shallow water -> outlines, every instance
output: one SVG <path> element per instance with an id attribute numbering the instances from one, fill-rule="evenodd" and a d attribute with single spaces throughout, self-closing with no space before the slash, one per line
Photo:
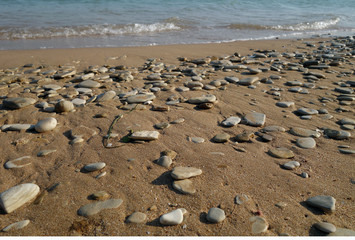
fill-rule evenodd
<path id="1" fill-rule="evenodd" d="M 226 0 L 213 1 L 209 0 L 181 0 L 177 1 L 169 0 L 154 0 L 150 1 L 132 0 L 78 0 L 74 1 L 64 0 L 0 0 L 0 49 L 74 48 L 83 47 L 102 47 L 135 46 L 190 43 L 225 42 L 238 40 L 309 37 L 315 35 L 355 35 L 355 0 L 314 0 L 310 1 L 302 0 L 252 0 L 248 1 Z"/>

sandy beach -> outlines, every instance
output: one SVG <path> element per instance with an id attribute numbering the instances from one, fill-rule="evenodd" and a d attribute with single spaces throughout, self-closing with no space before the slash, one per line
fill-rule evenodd
<path id="1" fill-rule="evenodd" d="M 0 230 L 16 222 L 27 220 L 20 229 L 13 227 L 0 232 L 0 236 L 300 236 L 355 235 L 355 152 L 354 133 L 355 44 L 353 38 L 315 39 L 303 40 L 279 40 L 245 41 L 227 43 L 116 48 L 53 49 L 39 50 L 0 50 Z M 53 127 L 38 122 L 51 117 Z M 174 175 L 180 167 L 190 167 L 182 170 L 184 176 Z M 149 131 L 151 135 L 141 137 L 141 131 Z M 26 188 L 12 188 L 27 183 Z M 141 212 L 135 217 L 129 218 L 134 212 Z M 166 218 L 174 222 L 166 225 Z M 173 216 L 161 217 L 171 212 Z"/>

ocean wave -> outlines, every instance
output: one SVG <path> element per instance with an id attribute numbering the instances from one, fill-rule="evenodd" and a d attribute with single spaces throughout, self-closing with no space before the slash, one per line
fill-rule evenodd
<path id="1" fill-rule="evenodd" d="M 55 38 L 82 37 L 99 36 L 115 36 L 119 35 L 142 34 L 147 34 L 160 32 L 175 31 L 181 30 L 181 26 L 179 26 L 171 22 L 165 22 L 161 23 L 157 23 L 149 24 L 145 24 L 137 23 L 125 25 L 113 24 L 100 24 L 80 26 L 51 27 L 43 28 L 0 28 L 0 40 L 32 39 Z"/>
<path id="2" fill-rule="evenodd" d="M 273 30 L 290 31 L 294 31 L 315 30 L 320 30 L 329 28 L 336 25 L 340 20 L 340 18 L 331 18 L 333 19 L 322 20 L 324 21 L 304 22 L 292 25 L 282 25 L 270 26 L 266 25 L 246 24 L 231 24 L 226 27 L 232 29 L 246 30 L 244 29 L 257 30 Z"/>

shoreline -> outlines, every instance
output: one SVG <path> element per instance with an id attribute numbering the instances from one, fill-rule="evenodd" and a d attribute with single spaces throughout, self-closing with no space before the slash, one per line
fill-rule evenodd
<path id="1" fill-rule="evenodd" d="M 22 183 L 32 183 L 34 195 L 9 214 L 0 206 L 0 230 L 16 222 L 27 220 L 26 225 L 8 232 L 0 232 L 0 236 L 314 236 L 355 235 L 355 192 L 354 157 L 355 149 L 354 72 L 355 56 L 344 43 L 329 38 L 298 40 L 287 39 L 244 41 L 230 43 L 112 48 L 15 50 L 0 50 L 0 149 L 4 149 L 0 163 L 0 194 Z M 172 172 L 175 167 L 194 167 L 184 171 L 192 173 L 184 186 Z M 326 206 L 310 205 L 309 198 L 326 195 Z M 162 216 L 175 210 L 174 226 L 166 226 Z M 135 212 L 141 213 L 135 223 L 128 223 L 128 218 Z M 50 118 L 51 124 L 43 131 L 43 118 Z M 323 222 L 332 223 L 321 231 L 317 223 Z M 208 213 L 213 208 L 218 208 L 216 216 L 211 219 Z M 153 135 L 141 137 L 142 131 L 150 131 Z M 0 197 L 0 201 L 10 201 L 13 196 L 9 194 L 7 199 Z M 318 54 L 324 55 L 320 62 Z"/>

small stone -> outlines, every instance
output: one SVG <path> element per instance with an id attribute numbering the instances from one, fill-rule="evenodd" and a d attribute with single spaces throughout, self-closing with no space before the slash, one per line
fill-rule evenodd
<path id="1" fill-rule="evenodd" d="M 177 119 L 171 122 L 171 124 L 179 124 L 184 122 L 186 120 L 184 118 L 181 118 Z"/>
<path id="2" fill-rule="evenodd" d="M 252 233 L 255 234 L 259 234 L 267 231 L 268 227 L 268 224 L 266 220 L 262 217 L 256 216 L 254 216 L 250 218 L 250 220 L 253 224 L 252 225 Z"/>
<path id="3" fill-rule="evenodd" d="M 287 203 L 283 202 L 279 202 L 274 205 L 280 208 L 283 209 L 287 206 Z"/>
<path id="4" fill-rule="evenodd" d="M 97 96 L 96 100 L 94 101 L 99 102 L 103 102 L 111 100 L 117 95 L 115 91 L 109 90 L 111 91 L 108 91 Z"/>
<path id="5" fill-rule="evenodd" d="M 250 142 L 253 137 L 254 137 L 254 133 L 252 132 L 243 132 L 245 133 L 237 134 L 235 137 L 235 141 L 240 142 Z"/>
<path id="6" fill-rule="evenodd" d="M 348 139 L 352 135 L 348 132 L 339 130 L 325 129 L 324 132 L 324 134 L 330 138 L 338 140 Z"/>
<path id="7" fill-rule="evenodd" d="M 265 132 L 285 132 L 286 130 L 286 129 L 280 126 L 276 126 L 272 125 L 274 126 L 267 126 L 265 127 L 260 131 Z"/>
<path id="8" fill-rule="evenodd" d="M 277 101 L 276 106 L 284 108 L 288 108 L 292 106 L 294 106 L 294 102 L 278 102 Z"/>
<path id="9" fill-rule="evenodd" d="M 154 125 L 155 128 L 158 129 L 163 129 L 171 127 L 170 126 L 170 124 L 166 122 L 162 122 L 164 123 L 159 123 Z"/>
<path id="10" fill-rule="evenodd" d="M 321 134 L 319 132 L 311 130 L 298 127 L 293 127 L 290 129 L 290 133 L 296 136 L 307 137 L 312 137 L 317 138 L 321 136 Z"/>
<path id="11" fill-rule="evenodd" d="M 154 94 L 152 93 L 149 93 L 145 94 L 139 94 L 127 97 L 126 101 L 131 104 L 132 103 L 145 103 L 145 102 L 154 100 L 156 98 Z"/>
<path id="12" fill-rule="evenodd" d="M 101 86 L 101 84 L 93 80 L 84 80 L 86 81 L 81 81 L 83 82 L 79 83 L 77 87 L 82 88 L 97 88 Z"/>
<path id="13" fill-rule="evenodd" d="M 181 208 L 170 212 L 163 215 L 159 218 L 159 222 L 163 225 L 167 225 L 169 226 L 181 224 L 183 220 L 183 215 L 187 212 L 185 209 Z"/>
<path id="14" fill-rule="evenodd" d="M 307 199 L 306 202 L 308 204 L 314 207 L 319 208 L 326 212 L 331 212 L 335 211 L 335 207 L 336 199 L 331 196 L 328 196 L 321 195 L 313 197 Z"/>
<path id="15" fill-rule="evenodd" d="M 241 118 L 232 116 L 233 117 L 230 117 L 224 120 L 221 124 L 223 127 L 231 127 L 237 125 L 241 120 Z"/>
<path id="16" fill-rule="evenodd" d="M 74 107 L 80 107 L 85 106 L 86 102 L 86 100 L 78 98 L 76 98 L 71 101 L 73 103 Z"/>
<path id="17" fill-rule="evenodd" d="M 213 103 L 217 101 L 216 96 L 212 95 L 204 95 L 200 97 L 190 98 L 188 101 L 189 103 L 194 104 L 209 103 Z"/>
<path id="18" fill-rule="evenodd" d="M 174 181 L 172 185 L 174 189 L 175 189 L 180 192 L 184 194 L 193 194 L 197 191 L 196 190 L 193 186 L 193 183 L 188 179 L 183 179 L 185 180 Z"/>
<path id="19" fill-rule="evenodd" d="M 161 156 L 167 156 L 171 158 L 173 160 L 176 158 L 177 154 L 175 151 L 171 150 L 166 150 L 162 152 L 161 151 Z"/>
<path id="20" fill-rule="evenodd" d="M 197 176 L 202 174 L 202 171 L 203 170 L 192 167 L 176 167 L 172 170 L 171 175 L 174 179 L 179 180 L 187 179 L 192 177 Z"/>
<path id="21" fill-rule="evenodd" d="M 317 222 L 319 223 L 315 223 L 313 226 L 319 230 L 326 233 L 332 233 L 336 232 L 337 229 L 336 228 L 333 224 L 325 222 Z"/>
<path id="22" fill-rule="evenodd" d="M 262 113 L 252 112 L 254 113 L 250 113 L 244 116 L 244 118 L 247 124 L 251 126 L 258 127 L 265 125 L 266 115 Z"/>
<path id="23" fill-rule="evenodd" d="M 336 232 L 328 234 L 328 236 L 355 236 L 355 231 L 348 229 L 342 228 L 338 228 L 337 227 Z"/>
<path id="24" fill-rule="evenodd" d="M 78 211 L 78 215 L 86 217 L 89 217 L 98 213 L 106 209 L 112 209 L 117 208 L 122 204 L 123 200 L 119 199 L 109 199 L 105 201 L 101 201 L 85 205 L 81 207 Z"/>
<path id="25" fill-rule="evenodd" d="M 286 148 L 273 148 L 275 149 L 271 149 L 267 152 L 272 156 L 278 158 L 285 158 L 285 159 L 294 157 L 294 155 L 293 151 L 290 150 Z"/>
<path id="26" fill-rule="evenodd" d="M 213 103 L 201 103 L 200 105 L 199 103 L 197 107 L 200 109 L 211 109 L 215 106 L 214 105 Z"/>
<path id="27" fill-rule="evenodd" d="M 314 139 L 310 137 L 306 138 L 301 138 L 297 139 L 296 144 L 298 147 L 306 149 L 310 149 L 315 147 L 316 145 L 316 143 Z"/>
<path id="28" fill-rule="evenodd" d="M 339 123 L 339 124 L 344 125 L 355 125 L 355 120 L 353 119 L 348 118 L 344 118 L 340 120 Z"/>
<path id="29" fill-rule="evenodd" d="M 249 201 L 249 197 L 248 196 L 244 194 L 240 194 L 239 196 L 238 194 L 235 198 L 235 203 L 238 205 L 240 205 L 244 203 L 245 202 Z"/>
<path id="30" fill-rule="evenodd" d="M 30 222 L 30 220 L 25 220 L 17 222 L 16 222 L 9 225 L 1 230 L 3 232 L 8 232 L 21 229 L 27 226 Z"/>
<path id="31" fill-rule="evenodd" d="M 68 112 L 72 111 L 74 108 L 74 104 L 72 102 L 68 101 L 64 101 L 66 100 L 58 102 L 55 106 L 55 110 L 57 113 Z"/>
<path id="32" fill-rule="evenodd" d="M 106 165 L 106 163 L 102 162 L 99 162 L 90 164 L 84 166 L 84 170 L 88 171 L 89 172 L 97 171 L 103 169 Z"/>
<path id="33" fill-rule="evenodd" d="M 23 161 L 21 160 L 32 158 L 29 156 L 23 156 L 25 157 L 21 157 L 13 160 L 7 161 L 4 165 L 5 168 L 8 169 L 17 168 L 21 168 L 31 164 L 32 163 L 27 163 L 20 165 L 22 164 L 15 164 L 18 162 Z"/>
<path id="34" fill-rule="evenodd" d="M 288 162 L 282 165 L 282 167 L 288 170 L 292 170 L 300 166 L 300 163 L 296 161 L 291 161 L 289 162 Z"/>
<path id="35" fill-rule="evenodd" d="M 46 118 L 39 121 L 38 122 L 35 126 L 35 130 L 40 133 L 41 133 L 53 130 L 56 126 L 57 124 L 57 120 L 55 118 L 51 117 L 47 118 Z"/>
<path id="36" fill-rule="evenodd" d="M 127 219 L 127 223 L 137 223 L 135 224 L 143 223 L 145 222 L 147 217 L 146 214 L 145 214 L 141 212 L 135 212 L 131 214 Z"/>
<path id="37" fill-rule="evenodd" d="M 226 133 L 220 133 L 222 134 L 218 134 L 213 137 L 212 141 L 216 143 L 222 143 L 226 142 L 230 139 L 230 135 Z"/>
<path id="38" fill-rule="evenodd" d="M 201 143 L 205 142 L 205 139 L 200 137 L 192 137 L 190 138 L 193 143 Z"/>
<path id="39" fill-rule="evenodd" d="M 308 173 L 304 172 L 302 172 L 301 175 L 302 178 L 308 178 L 309 177 Z"/>
<path id="40" fill-rule="evenodd" d="M 246 86 L 249 86 L 257 82 L 260 79 L 257 77 L 248 77 L 250 78 L 246 78 L 239 80 L 238 84 Z"/>
<path id="41" fill-rule="evenodd" d="M 159 137 L 160 133 L 156 131 L 137 131 L 139 132 L 134 132 L 130 137 L 131 139 L 138 140 L 142 140 L 146 141 L 157 140 Z"/>
<path id="42" fill-rule="evenodd" d="M 224 220 L 226 216 L 225 217 L 225 213 L 224 210 L 223 210 L 219 208 L 211 208 L 208 212 L 207 216 L 206 217 L 209 222 L 214 223 L 218 223 Z"/>
<path id="43" fill-rule="evenodd" d="M 34 126 L 36 125 L 28 124 L 6 124 L 4 125 L 0 128 L 2 132 L 9 131 L 25 131 L 34 129 Z"/>
<path id="44" fill-rule="evenodd" d="M 318 114 L 318 111 L 314 109 L 312 109 L 301 107 L 303 108 L 299 108 L 296 112 L 297 114 L 302 115 L 314 115 Z"/>
<path id="45" fill-rule="evenodd" d="M 349 149 L 342 149 L 340 148 L 338 149 L 340 153 L 345 154 L 355 154 L 355 150 Z"/>
<path id="46" fill-rule="evenodd" d="M 58 150 L 53 149 L 55 150 L 41 150 L 41 151 L 37 153 L 37 157 L 43 157 L 52 153 L 56 152 Z"/>
<path id="47" fill-rule="evenodd" d="M 172 163 L 172 159 L 168 156 L 162 156 L 157 160 L 157 164 L 166 168 L 170 168 L 169 167 Z"/>
<path id="48" fill-rule="evenodd" d="M 6 213 L 10 213 L 12 212 L 23 205 L 32 200 L 36 197 L 40 190 L 39 186 L 35 184 L 29 183 L 24 183 L 26 184 L 21 184 L 13 187 L 5 191 L 0 194 L 0 205 L 2 208 Z"/>
<path id="49" fill-rule="evenodd" d="M 111 196 L 105 191 L 100 191 L 96 192 L 90 195 L 89 197 L 94 200 L 97 200 L 102 201 L 107 199 Z"/>
<path id="50" fill-rule="evenodd" d="M 36 102 L 36 100 L 31 98 L 26 98 L 16 97 L 14 98 L 8 98 L 4 100 L 2 104 L 4 108 L 10 109 L 14 109 L 12 110 L 23 108 L 27 106 L 32 105 Z"/>

